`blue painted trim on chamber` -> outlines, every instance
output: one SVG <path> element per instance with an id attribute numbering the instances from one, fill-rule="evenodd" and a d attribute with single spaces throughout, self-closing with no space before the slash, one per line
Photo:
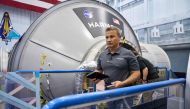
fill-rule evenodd
<path id="1" fill-rule="evenodd" d="M 146 91 L 151 90 L 168 86 L 176 84 L 181 84 L 179 83 L 185 84 L 185 79 L 183 78 L 179 79 L 176 79 L 164 81 L 152 83 L 140 85 L 137 85 L 129 87 L 122 88 L 109 90 L 97 92 L 87 93 L 83 94 L 71 95 L 58 98 L 55 99 L 51 101 L 42 108 L 43 109 L 57 109 L 70 106 L 79 105 L 81 104 L 94 102 L 103 100 L 107 100 L 113 98 L 120 97 L 128 95 L 137 93 Z"/>
<path id="2" fill-rule="evenodd" d="M 18 73 L 29 73 L 34 72 L 47 73 L 79 73 L 92 72 L 91 70 L 85 70 L 81 69 L 79 70 L 19 70 L 15 72 Z"/>

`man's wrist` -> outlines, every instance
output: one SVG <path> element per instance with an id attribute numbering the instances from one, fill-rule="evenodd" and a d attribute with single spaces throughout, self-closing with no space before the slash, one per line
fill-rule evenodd
<path id="1" fill-rule="evenodd" d="M 142 82 L 147 82 L 147 80 L 142 79 Z"/>
<path id="2" fill-rule="evenodd" d="M 147 81 L 147 78 L 142 78 L 142 80 Z"/>
<path id="3" fill-rule="evenodd" d="M 125 81 L 122 81 L 121 84 L 122 87 L 127 85 Z"/>

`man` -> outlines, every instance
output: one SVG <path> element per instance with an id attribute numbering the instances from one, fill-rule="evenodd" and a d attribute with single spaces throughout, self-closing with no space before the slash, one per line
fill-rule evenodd
<path id="1" fill-rule="evenodd" d="M 147 83 L 149 81 L 150 83 L 152 79 L 153 80 L 159 78 L 158 73 L 157 75 L 157 70 L 152 63 L 148 60 L 139 55 L 139 54 L 135 48 L 134 48 L 130 45 L 126 43 L 120 43 L 121 46 L 129 50 L 131 50 L 136 57 L 139 64 L 141 76 L 140 77 L 140 82 L 143 83 Z"/>
<path id="2" fill-rule="evenodd" d="M 139 78 L 138 82 L 143 83 L 147 83 L 148 76 L 148 72 L 152 72 L 153 68 L 153 66 L 149 61 L 147 62 L 150 67 L 149 66 L 149 70 L 146 63 L 145 65 L 145 61 L 146 59 L 140 56 L 137 51 L 133 48 L 132 49 L 128 49 L 132 51 L 137 58 L 138 64 L 139 62 L 140 71 L 141 75 L 140 76 L 140 80 Z"/>
<path id="3" fill-rule="evenodd" d="M 114 27 L 108 27 L 105 32 L 106 32 L 105 39 L 106 37 L 106 43 L 107 47 L 100 55 L 97 62 L 97 71 L 105 74 L 109 76 L 109 78 L 105 80 L 106 85 L 113 85 L 112 89 L 113 88 L 117 88 L 124 87 L 132 85 L 139 79 L 140 75 L 139 66 L 136 58 L 132 52 L 120 46 L 120 40 L 121 36 L 118 28 Z M 111 108 L 114 109 L 114 107 Z"/>
<path id="4" fill-rule="evenodd" d="M 139 62 L 140 71 L 141 75 L 139 81 L 138 79 L 138 84 L 144 84 L 158 81 L 159 79 L 159 77 L 155 68 L 154 69 L 154 65 L 151 62 L 139 55 L 139 53 L 130 45 L 125 43 L 121 43 L 121 46 L 127 49 L 132 51 L 137 58 L 138 64 Z M 144 103 L 152 101 L 152 95 L 154 92 L 155 91 L 151 91 L 147 92 L 144 92 L 143 95 L 141 93 L 137 99 L 136 104 L 139 104 L 140 103 L 141 95 L 143 98 Z"/>

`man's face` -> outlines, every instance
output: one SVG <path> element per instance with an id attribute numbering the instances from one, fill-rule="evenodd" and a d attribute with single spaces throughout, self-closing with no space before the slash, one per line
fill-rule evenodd
<path id="1" fill-rule="evenodd" d="M 119 46 L 120 38 L 118 35 L 116 30 L 110 30 L 112 31 L 107 31 L 106 34 L 106 43 L 108 48 L 115 48 Z"/>

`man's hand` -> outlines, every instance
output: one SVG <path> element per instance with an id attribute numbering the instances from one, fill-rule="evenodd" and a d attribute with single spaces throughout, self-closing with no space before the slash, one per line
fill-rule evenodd
<path id="1" fill-rule="evenodd" d="M 124 83 L 120 81 L 115 81 L 111 83 L 115 88 L 119 88 L 124 86 Z"/>
<path id="2" fill-rule="evenodd" d="M 145 84 L 148 82 L 146 80 L 140 79 L 136 82 L 140 83 Z"/>

